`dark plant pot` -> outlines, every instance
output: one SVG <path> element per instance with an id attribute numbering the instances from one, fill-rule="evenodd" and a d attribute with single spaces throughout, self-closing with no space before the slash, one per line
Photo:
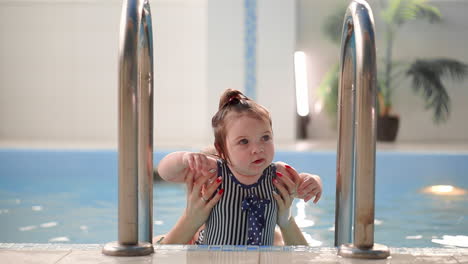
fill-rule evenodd
<path id="1" fill-rule="evenodd" d="M 397 134 L 399 126 L 399 117 L 395 116 L 383 116 L 378 118 L 377 125 L 377 140 L 380 141 L 391 142 L 395 141 Z"/>

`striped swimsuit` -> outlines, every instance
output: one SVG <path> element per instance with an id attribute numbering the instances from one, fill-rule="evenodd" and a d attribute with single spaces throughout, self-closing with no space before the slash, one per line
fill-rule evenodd
<path id="1" fill-rule="evenodd" d="M 276 177 L 276 168 L 274 164 L 269 165 L 264 171 L 262 175 L 257 182 L 251 185 L 245 185 L 239 182 L 232 173 L 224 160 L 218 160 L 218 176 L 222 176 L 222 184 L 218 187 L 224 189 L 224 193 L 219 201 L 214 207 L 208 219 L 205 224 L 205 228 L 201 233 L 197 243 L 211 245 L 273 245 L 275 226 L 276 226 L 278 209 L 276 201 L 272 195 L 273 191 L 277 191 L 273 184 L 272 179 Z"/>

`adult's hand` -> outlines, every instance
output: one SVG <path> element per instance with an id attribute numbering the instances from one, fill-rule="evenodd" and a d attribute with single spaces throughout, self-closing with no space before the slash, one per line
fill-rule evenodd
<path id="1" fill-rule="evenodd" d="M 224 190 L 223 189 L 216 191 L 221 183 L 221 178 L 217 178 L 216 180 L 210 182 L 209 180 L 212 175 L 210 173 L 206 174 L 190 170 L 186 170 L 185 180 L 187 187 L 187 206 L 184 213 L 173 228 L 168 233 L 161 242 L 161 244 L 186 244 L 191 241 L 198 230 L 206 221 L 212 209 L 222 196 Z"/>
<path id="2" fill-rule="evenodd" d="M 198 228 L 205 223 L 212 209 L 220 199 L 225 189 L 223 189 L 216 191 L 222 181 L 221 177 L 216 178 L 214 181 L 209 181 L 212 176 L 212 173 L 204 174 L 192 171 L 188 171 L 186 176 L 187 196 L 187 207 L 185 211 L 186 218 L 191 219 L 193 224 Z"/>

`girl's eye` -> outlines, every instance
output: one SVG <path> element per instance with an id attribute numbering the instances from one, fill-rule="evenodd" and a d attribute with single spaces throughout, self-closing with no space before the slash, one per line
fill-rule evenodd
<path id="1" fill-rule="evenodd" d="M 268 135 L 264 135 L 262 138 L 263 141 L 268 141 L 272 138 Z"/>
<path id="2" fill-rule="evenodd" d="M 248 140 L 246 139 L 241 139 L 239 142 L 239 144 L 243 145 L 248 144 Z"/>

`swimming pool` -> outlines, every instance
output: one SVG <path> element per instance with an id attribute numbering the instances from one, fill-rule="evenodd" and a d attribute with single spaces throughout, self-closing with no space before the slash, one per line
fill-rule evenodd
<path id="1" fill-rule="evenodd" d="M 17 243 L 96 243 L 103 244 L 117 239 L 117 155 L 116 151 L 72 150 L 28 150 L 0 149 L 0 242 Z M 468 189 L 468 154 L 444 153 L 388 152 L 377 153 L 376 178 L 376 214 L 375 242 L 394 247 L 438 247 L 450 244 L 457 235 L 459 244 L 468 238 L 468 194 L 440 195 L 422 192 L 423 188 L 436 185 L 451 185 L 464 190 Z M 308 234 L 312 246 L 333 246 L 334 233 L 335 179 L 336 153 L 332 152 L 279 152 L 274 158 L 290 163 L 299 170 L 313 172 L 321 175 L 324 185 L 324 195 L 317 205 L 299 202 L 294 205 L 293 212 L 303 231 Z M 185 205 L 184 185 L 157 182 L 154 187 L 154 235 L 161 234 L 169 230 L 180 215 Z M 154 156 L 155 164 L 168 152 L 156 152 Z"/>

